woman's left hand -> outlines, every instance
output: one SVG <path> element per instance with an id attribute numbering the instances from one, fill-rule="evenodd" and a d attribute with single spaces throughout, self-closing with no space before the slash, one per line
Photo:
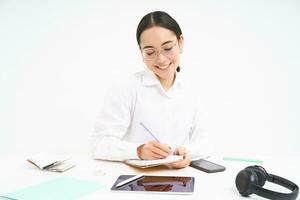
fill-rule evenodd
<path id="1" fill-rule="evenodd" d="M 189 166 L 190 163 L 192 159 L 191 160 L 191 155 L 188 150 L 184 147 L 181 146 L 176 148 L 175 153 L 177 155 L 181 155 L 183 156 L 183 160 L 178 161 L 176 162 L 170 163 L 165 166 L 168 166 L 170 168 L 177 168 L 175 169 L 183 168 Z"/>

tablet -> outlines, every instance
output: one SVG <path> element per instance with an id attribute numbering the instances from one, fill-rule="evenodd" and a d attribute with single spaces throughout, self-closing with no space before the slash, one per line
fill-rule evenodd
<path id="1" fill-rule="evenodd" d="M 111 189 L 113 191 L 119 191 L 138 192 L 155 193 L 178 194 L 192 194 L 194 190 L 194 181 L 195 183 L 194 177 L 176 176 L 153 176 L 147 175 L 142 177 L 135 181 L 129 183 L 120 187 L 117 187 L 117 184 L 134 176 L 135 175 L 120 175 L 116 181 L 113 185 Z"/>

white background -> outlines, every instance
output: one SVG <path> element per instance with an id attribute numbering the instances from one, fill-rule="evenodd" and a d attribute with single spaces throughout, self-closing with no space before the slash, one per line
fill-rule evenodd
<path id="1" fill-rule="evenodd" d="M 200 1 L 184 1 L 178 0 L 160 1 L 94 1 L 88 0 L 76 1 L 70 0 L 66 1 L 18 1 L 0 0 L 0 153 L 49 151 L 54 152 L 89 152 L 89 139 L 97 113 L 101 107 L 105 93 L 112 83 L 118 82 L 122 76 L 127 76 L 144 68 L 135 37 L 135 33 L 138 22 L 147 13 L 154 10 L 162 10 L 167 12 L 177 20 L 181 27 L 185 38 L 185 44 L 182 60 L 183 71 L 194 83 L 192 90 L 200 94 L 202 109 L 202 125 L 215 139 L 216 153 L 227 155 L 239 155 L 300 154 L 300 148 L 300 26 L 300 2 L 295 0 L 273 1 L 260 0 Z"/>

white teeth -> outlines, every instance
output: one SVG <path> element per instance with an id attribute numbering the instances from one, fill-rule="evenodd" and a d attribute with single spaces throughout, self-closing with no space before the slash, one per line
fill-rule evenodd
<path id="1" fill-rule="evenodd" d="M 156 66 L 161 69 L 165 69 L 169 67 L 169 65 L 164 65 L 166 66 Z"/>

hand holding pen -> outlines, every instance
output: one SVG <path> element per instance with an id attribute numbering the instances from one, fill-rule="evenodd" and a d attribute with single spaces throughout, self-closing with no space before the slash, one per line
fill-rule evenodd
<path id="1" fill-rule="evenodd" d="M 163 157 L 155 157 L 159 155 L 162 156 L 167 156 L 172 152 L 171 148 L 166 145 L 160 143 L 157 137 L 141 122 L 140 123 L 140 124 L 155 140 L 142 145 L 138 148 L 138 154 L 141 159 L 154 159 L 165 158 Z M 167 164 L 166 166 L 170 167 L 171 168 L 183 168 L 189 166 L 189 165 L 191 161 L 191 156 L 189 151 L 183 146 L 178 146 L 175 150 L 174 154 L 178 155 L 182 155 L 183 156 L 183 160 Z M 153 151 L 154 147 L 158 148 L 158 145 L 163 145 L 165 146 L 161 146 L 160 150 L 161 150 L 163 154 L 158 154 L 154 152 Z M 189 132 L 184 139 L 182 143 L 184 143 L 192 133 L 192 128 L 190 128 Z M 164 154 L 168 152 L 168 155 Z"/>
<path id="2" fill-rule="evenodd" d="M 140 146 L 137 150 L 138 154 L 141 159 L 149 160 L 166 158 L 171 152 L 171 148 L 165 144 L 160 143 L 157 137 L 141 122 L 140 121 L 140 125 L 155 139 Z"/>

